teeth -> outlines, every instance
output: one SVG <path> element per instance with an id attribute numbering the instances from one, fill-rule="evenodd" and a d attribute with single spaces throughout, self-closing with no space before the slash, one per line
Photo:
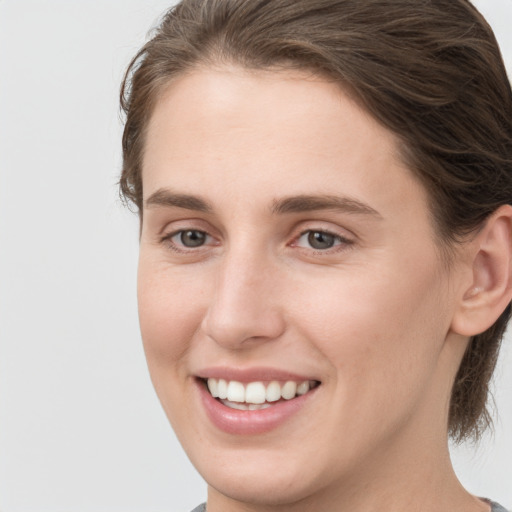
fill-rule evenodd
<path id="1" fill-rule="evenodd" d="M 273 381 L 268 384 L 266 391 L 266 400 L 269 402 L 273 402 L 279 400 L 281 397 L 281 386 L 278 381 Z"/>
<path id="2" fill-rule="evenodd" d="M 208 388 L 212 396 L 216 398 L 217 397 L 219 397 L 218 388 L 218 383 L 216 379 L 210 378 L 209 378 L 207 382 Z"/>
<path id="3" fill-rule="evenodd" d="M 297 387 L 296 383 L 292 381 L 287 381 L 281 390 L 281 394 L 284 399 L 288 400 L 294 398 L 296 394 Z"/>
<path id="4" fill-rule="evenodd" d="M 221 401 L 224 405 L 233 409 L 242 410 L 260 410 L 265 409 L 272 406 L 269 404 L 252 404 L 242 403 L 225 400 L 221 400 Z"/>
<path id="5" fill-rule="evenodd" d="M 264 384 L 261 382 L 252 382 L 247 385 L 245 392 L 245 401 L 252 404 L 263 404 L 266 399 L 266 390 Z"/>
<path id="6" fill-rule="evenodd" d="M 249 410 L 249 405 L 244 403 L 235 402 L 226 400 L 221 400 L 222 403 L 227 406 L 233 409 L 242 410 Z"/>
<path id="7" fill-rule="evenodd" d="M 245 402 L 245 389 L 243 384 L 239 382 L 235 381 L 230 381 L 227 387 L 227 400 L 234 402 Z"/>
<path id="8" fill-rule="evenodd" d="M 208 388 L 213 398 L 219 398 L 223 404 L 236 409 L 247 410 L 256 410 L 265 408 L 270 406 L 270 402 L 275 402 L 281 399 L 289 400 L 305 394 L 316 385 L 315 381 L 304 381 L 298 383 L 294 381 L 287 381 L 283 383 L 276 381 L 272 381 L 266 385 L 262 382 L 258 381 L 252 382 L 246 384 L 236 381 L 227 381 L 222 379 L 208 378 L 207 383 Z"/>
<path id="9" fill-rule="evenodd" d="M 222 399 L 226 399 L 227 397 L 227 383 L 224 379 L 220 379 L 218 382 L 217 390 L 218 396 L 218 398 Z"/>
<path id="10" fill-rule="evenodd" d="M 264 403 L 262 404 L 248 404 L 249 410 L 260 410 L 265 409 L 271 407 L 271 404 Z"/>
<path id="11" fill-rule="evenodd" d="M 309 384 L 310 383 L 306 381 L 301 383 L 297 386 L 297 395 L 301 396 L 308 392 L 310 388 Z"/>

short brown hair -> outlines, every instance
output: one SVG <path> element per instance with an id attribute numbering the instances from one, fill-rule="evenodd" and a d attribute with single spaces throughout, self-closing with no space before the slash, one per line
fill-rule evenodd
<path id="1" fill-rule="evenodd" d="M 184 0 L 167 12 L 152 37 L 130 63 L 121 89 L 121 104 L 126 116 L 123 140 L 123 165 L 120 187 L 123 197 L 134 204 L 142 215 L 142 162 L 147 124 L 160 94 L 171 79 L 196 66 L 232 63 L 248 68 L 265 69 L 278 67 L 308 69 L 332 78 L 353 95 L 370 114 L 399 138 L 404 160 L 425 186 L 430 198 L 430 207 L 441 246 L 451 248 L 475 230 L 500 206 L 512 203 L 512 93 L 497 43 L 491 29 L 479 12 L 466 0 L 243 0 Z M 487 407 L 489 385 L 510 313 L 510 304 L 493 326 L 470 340 L 453 386 L 449 415 L 449 433 L 456 440 L 478 435 L 491 423 Z"/>

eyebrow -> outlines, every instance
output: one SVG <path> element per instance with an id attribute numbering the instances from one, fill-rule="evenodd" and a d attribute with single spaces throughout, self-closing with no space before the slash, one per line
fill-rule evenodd
<path id="1" fill-rule="evenodd" d="M 327 195 L 299 195 L 287 197 L 274 201 L 271 208 L 272 214 L 283 214 L 327 210 L 338 211 L 343 213 L 368 215 L 382 218 L 379 212 L 370 206 L 360 201 L 353 198 Z M 186 194 L 176 193 L 168 189 L 159 189 L 151 195 L 145 202 L 145 208 L 158 207 L 175 207 L 207 213 L 211 213 L 214 209 L 208 202 L 197 196 Z"/>
<path id="2" fill-rule="evenodd" d="M 200 197 L 186 194 L 175 193 L 167 189 L 159 189 L 148 198 L 145 202 L 145 208 L 158 207 L 175 207 L 207 213 L 211 212 L 213 209 L 211 205 Z"/>
<path id="3" fill-rule="evenodd" d="M 381 214 L 376 210 L 370 206 L 353 198 L 327 195 L 300 195 L 285 198 L 275 201 L 272 208 L 272 212 L 277 214 L 296 213 L 321 210 L 328 210 L 339 211 L 343 213 L 368 215 L 382 218 Z"/>

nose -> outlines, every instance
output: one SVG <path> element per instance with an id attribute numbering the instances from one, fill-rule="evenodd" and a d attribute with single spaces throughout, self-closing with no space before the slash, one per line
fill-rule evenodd
<path id="1" fill-rule="evenodd" d="M 276 275 L 278 269 L 272 269 L 271 265 L 260 258 L 241 252 L 237 255 L 233 254 L 223 259 L 219 266 L 215 281 L 216 285 L 202 324 L 205 334 L 218 344 L 230 350 L 234 350 L 258 343 L 276 339 L 284 332 L 285 324 L 279 299 L 279 280 Z"/>

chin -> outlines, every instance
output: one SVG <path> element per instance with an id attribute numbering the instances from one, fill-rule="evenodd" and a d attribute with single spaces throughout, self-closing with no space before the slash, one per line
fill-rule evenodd
<path id="1" fill-rule="evenodd" d="M 201 449 L 198 445 L 184 447 L 192 463 L 213 491 L 236 501 L 263 506 L 275 506 L 296 503 L 312 497 L 323 490 L 331 484 L 332 471 L 325 471 L 311 463 L 315 455 L 298 450 L 292 453 L 288 447 L 280 450 L 274 446 L 253 446 L 252 448 L 234 443 L 229 447 L 219 447 L 213 450 L 206 442 Z"/>
<path id="2" fill-rule="evenodd" d="M 297 471 L 297 467 L 291 467 L 275 464 L 267 460 L 261 464 L 238 464 L 235 470 L 222 464 L 215 464 L 215 467 L 196 467 L 212 489 L 226 497 L 236 501 L 263 506 L 273 506 L 290 504 L 302 501 L 315 494 L 315 488 L 319 487 L 317 482 L 310 480 L 304 471 Z"/>

